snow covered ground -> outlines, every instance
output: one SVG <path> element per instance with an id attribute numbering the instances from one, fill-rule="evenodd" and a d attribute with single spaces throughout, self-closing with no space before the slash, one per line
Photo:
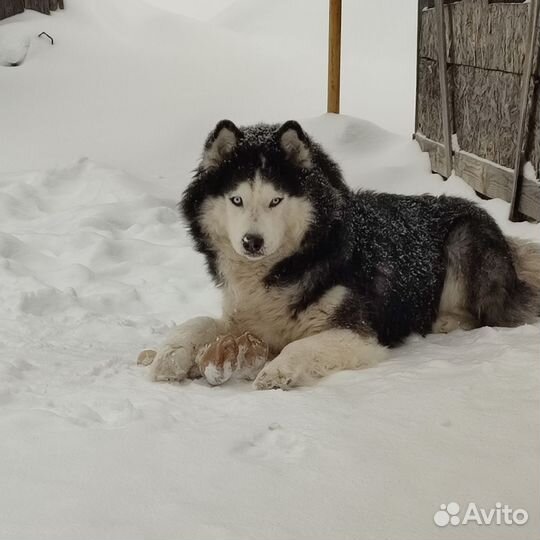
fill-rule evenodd
<path id="1" fill-rule="evenodd" d="M 195 3 L 184 0 L 66 0 L 67 10 L 48 18 L 30 11 L 0 24 L 0 539 L 314 539 L 532 539 L 540 526 L 540 368 L 540 323 L 515 329 L 491 328 L 411 339 L 376 369 L 335 374 L 314 387 L 289 391 L 254 392 L 246 382 L 211 388 L 199 381 L 176 385 L 151 383 L 135 361 L 139 350 L 157 345 L 171 326 L 193 316 L 219 313 L 219 300 L 177 217 L 175 205 L 194 165 L 206 132 L 223 116 L 241 122 L 295 118 L 339 160 L 351 185 L 401 193 L 451 193 L 475 199 L 474 193 L 457 177 L 444 183 L 430 172 L 428 159 L 406 135 L 413 118 L 415 2 L 344 2 L 344 14 L 350 9 L 344 41 L 361 58 L 345 57 L 344 66 L 358 66 L 344 77 L 344 111 L 376 121 L 392 131 L 353 117 L 318 116 L 324 106 L 326 1 L 215 0 Z M 453 501 L 491 509 L 498 502 L 529 511 L 527 525 L 455 526 L 437 528 L 432 517 L 441 504 Z M 540 225 L 508 223 L 506 202 L 481 202 L 510 234 L 540 239 Z M 391 58 L 402 77 L 392 86 L 378 63 Z M 7 53 L 16 54 L 29 44 L 25 60 L 19 67 L 3 67 Z M 382 34 L 390 9 L 401 25 Z M 55 37 L 55 46 L 34 36 L 44 30 Z M 352 33 L 352 17 L 366 32 Z"/>

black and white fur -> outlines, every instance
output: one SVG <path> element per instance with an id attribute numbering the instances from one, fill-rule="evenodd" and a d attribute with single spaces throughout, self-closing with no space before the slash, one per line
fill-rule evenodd
<path id="1" fill-rule="evenodd" d="M 400 344 L 410 333 L 448 332 L 457 328 L 470 329 L 481 326 L 514 326 L 534 321 L 540 313 L 540 245 L 506 238 L 492 218 L 474 203 L 456 197 L 404 196 L 366 191 L 353 192 L 345 183 L 338 165 L 292 120 L 280 126 L 262 124 L 241 128 L 226 120 L 219 122 L 207 139 L 200 164 L 179 205 L 197 249 L 205 255 L 210 274 L 223 292 L 223 315 L 221 319 L 196 318 L 178 327 L 158 352 L 151 371 L 155 380 L 181 380 L 191 372 L 197 348 L 225 333 L 240 334 L 248 330 L 269 344 L 273 358 L 261 371 L 253 384 L 259 389 L 300 385 L 333 371 L 371 366 L 386 356 L 386 348 Z"/>

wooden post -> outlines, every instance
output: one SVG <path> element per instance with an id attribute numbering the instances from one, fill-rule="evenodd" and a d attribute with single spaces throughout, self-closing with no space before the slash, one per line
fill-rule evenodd
<path id="1" fill-rule="evenodd" d="M 518 218 L 518 212 L 522 181 L 522 170 L 528 127 L 528 113 L 534 90 L 534 85 L 531 85 L 531 78 L 534 68 L 536 53 L 538 29 L 539 0 L 531 0 L 529 10 L 529 16 L 528 37 L 525 60 L 522 73 L 520 103 L 520 113 L 517 137 L 516 142 L 516 152 L 514 164 L 512 197 L 510 205 L 509 219 L 515 222 Z"/>
<path id="2" fill-rule="evenodd" d="M 332 113 L 340 113 L 340 71 L 341 49 L 341 22 L 342 0 L 329 0 L 329 35 L 328 58 L 328 91 L 327 112 Z"/>
<path id="3" fill-rule="evenodd" d="M 438 40 L 437 39 L 438 53 L 439 76 L 440 86 L 441 108 L 446 165 L 446 179 L 450 176 L 453 168 L 452 159 L 452 151 L 451 128 L 447 70 L 446 32 L 444 14 L 444 5 L 443 0 L 435 0 Z"/>
<path id="4" fill-rule="evenodd" d="M 422 12 L 424 0 L 418 0 L 417 15 L 417 36 L 416 45 L 417 49 L 416 60 L 416 74 L 415 97 L 415 112 L 414 127 L 413 140 L 418 132 L 419 98 L 419 88 L 420 54 L 421 26 L 422 20 Z"/>

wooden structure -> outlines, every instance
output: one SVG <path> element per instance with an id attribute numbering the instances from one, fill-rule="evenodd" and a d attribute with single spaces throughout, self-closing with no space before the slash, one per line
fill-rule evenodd
<path id="1" fill-rule="evenodd" d="M 340 113 L 340 80 L 341 58 L 341 22 L 342 0 L 329 0 L 329 27 L 328 70 L 328 93 L 327 112 L 332 113 Z"/>
<path id="2" fill-rule="evenodd" d="M 13 15 L 15 15 L 24 11 L 24 0 L 2 0 L 0 3 L 0 20 L 4 19 Z"/>
<path id="3" fill-rule="evenodd" d="M 64 0 L 0 0 L 0 20 L 22 12 L 26 9 L 32 9 L 47 14 L 58 9 L 64 9 Z"/>
<path id="4" fill-rule="evenodd" d="M 423 150 L 429 152 L 433 170 L 447 177 L 452 170 L 483 196 L 501 198 L 511 203 L 511 220 L 523 216 L 540 221 L 540 182 L 532 177 L 540 178 L 540 102 L 537 82 L 540 71 L 538 59 L 540 47 L 538 31 L 540 0 L 526 2 L 482 0 L 418 0 L 418 24 L 417 88 L 415 138 Z M 528 174 L 523 176 L 524 167 Z"/>

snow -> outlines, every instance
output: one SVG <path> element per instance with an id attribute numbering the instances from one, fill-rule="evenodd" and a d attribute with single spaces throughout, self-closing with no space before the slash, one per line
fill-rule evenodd
<path id="1" fill-rule="evenodd" d="M 537 182 L 540 180 L 537 177 L 535 168 L 533 164 L 529 161 L 528 161 L 523 165 L 522 172 L 523 176 L 527 179 Z"/>
<path id="2" fill-rule="evenodd" d="M 461 150 L 460 147 L 458 138 L 457 133 L 453 133 L 455 134 L 452 134 L 452 149 L 454 152 L 458 152 Z"/>
<path id="3" fill-rule="evenodd" d="M 17 66 L 23 63 L 30 45 L 30 37 L 24 34 L 19 32 L 17 25 L 11 25 L 6 27 L 0 35 L 0 66 Z"/>
<path id="4" fill-rule="evenodd" d="M 136 361 L 139 351 L 157 346 L 172 325 L 197 315 L 218 315 L 220 299 L 178 219 L 175 206 L 199 154 L 205 135 L 219 118 L 229 117 L 238 123 L 295 118 L 338 159 L 351 185 L 400 193 L 448 193 L 476 199 L 474 192 L 455 175 L 445 182 L 431 173 L 428 158 L 407 135 L 413 116 L 415 15 L 414 2 L 344 2 L 344 48 L 350 51 L 344 58 L 344 111 L 363 117 L 320 115 L 324 102 L 326 1 L 273 2 L 230 0 L 196 2 L 161 0 L 69 0 L 66 11 L 46 17 L 30 11 L 0 23 L 0 43 L 30 44 L 23 65 L 0 68 L 0 479 L 0 539 L 275 538 L 485 538 L 530 539 L 539 526 L 540 474 L 539 369 L 540 323 L 513 329 L 491 328 L 411 339 L 378 368 L 335 374 L 315 386 L 291 391 L 254 392 L 248 382 L 235 381 L 213 388 L 203 381 L 168 384 L 152 384 Z M 529 522 L 522 526 L 474 526 L 439 529 L 432 520 L 440 505 L 453 501 L 492 507 L 497 501 L 529 511 Z M 508 203 L 480 201 L 509 234 L 538 240 L 540 225 L 507 223 Z M 43 30 L 55 37 L 55 46 L 35 36 Z M 401 22 L 397 28 L 385 27 L 390 14 Z M 353 32 L 353 17 L 365 32 Z"/>

